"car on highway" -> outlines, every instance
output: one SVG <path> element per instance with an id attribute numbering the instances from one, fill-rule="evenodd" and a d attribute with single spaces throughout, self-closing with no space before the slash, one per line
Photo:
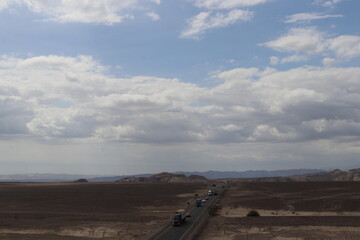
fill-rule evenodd
<path id="1" fill-rule="evenodd" d="M 192 216 L 190 212 L 186 213 L 185 217 L 191 217 Z"/>

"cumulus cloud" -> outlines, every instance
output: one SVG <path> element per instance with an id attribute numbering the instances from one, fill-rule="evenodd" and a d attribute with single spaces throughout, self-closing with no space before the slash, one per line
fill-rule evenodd
<path id="1" fill-rule="evenodd" d="M 181 38 L 193 38 L 197 39 L 203 34 L 210 29 L 224 27 L 235 23 L 241 21 L 247 21 L 251 20 L 253 16 L 253 12 L 237 9 L 231 11 L 227 13 L 222 13 L 218 12 L 214 13 L 210 11 L 211 12 L 202 12 L 187 21 L 188 25 L 185 30 L 181 34 Z"/>
<path id="2" fill-rule="evenodd" d="M 351 59 L 360 56 L 360 36 L 343 35 L 329 40 L 329 49 L 335 52 L 336 55 L 341 58 L 346 58 Z"/>
<path id="3" fill-rule="evenodd" d="M 321 13 L 297 13 L 299 14 L 294 14 L 286 17 L 287 20 L 284 22 L 288 23 L 305 22 L 309 22 L 313 20 L 323 19 L 330 18 L 336 18 L 343 17 L 343 15 L 333 15 Z"/>
<path id="4" fill-rule="evenodd" d="M 259 4 L 269 2 L 269 0 L 192 0 L 195 6 L 200 7 L 198 8 L 217 9 L 229 9 L 243 7 L 258 5 Z"/>
<path id="5" fill-rule="evenodd" d="M 319 31 L 313 27 L 309 27 L 305 28 L 291 28 L 288 33 L 273 41 L 267 42 L 262 45 L 284 52 L 289 52 L 302 53 L 311 55 L 316 54 L 332 54 L 340 60 L 347 60 L 355 58 L 360 56 L 360 36 L 347 35 L 343 35 L 333 38 L 326 38 L 326 34 Z M 273 57 L 272 61 L 274 64 L 277 60 Z"/>
<path id="6" fill-rule="evenodd" d="M 290 29 L 288 33 L 273 41 L 265 43 L 266 46 L 280 51 L 291 52 L 302 52 L 306 53 L 311 54 L 319 53 L 323 51 L 325 47 L 324 44 L 324 34 L 318 31 L 313 27 L 309 27 L 307 28 L 294 28 Z"/>
<path id="7" fill-rule="evenodd" d="M 0 84 L 2 91 L 2 111 L 6 112 L 15 111 L 14 117 L 2 118 L 2 132 L 11 130 L 7 126 L 12 123 L 14 133 L 28 134 L 45 138 L 93 138 L 109 136 L 108 132 L 113 132 L 116 139 L 121 140 L 120 134 L 126 138 L 131 133 L 131 139 L 141 138 L 143 141 L 156 126 L 168 132 L 180 122 L 185 125 L 188 116 L 180 114 L 175 118 L 177 110 L 193 101 L 194 96 L 199 95 L 200 89 L 191 84 L 183 83 L 176 79 L 168 79 L 140 76 L 129 79 L 115 79 L 105 75 L 106 68 L 97 63 L 94 59 L 88 56 L 79 56 L 75 58 L 55 56 L 41 56 L 23 59 L 3 56 L 0 62 L 1 76 Z M 192 138 L 191 134 L 186 134 L 180 127 L 179 132 L 185 138 Z M 136 131 L 128 130 L 136 127 Z M 146 118 L 146 123 L 140 120 Z M 163 136 L 160 132 L 156 134 Z"/>
<path id="8" fill-rule="evenodd" d="M 219 79 L 224 79 L 224 83 L 211 89 L 211 97 L 208 101 L 218 104 L 229 111 L 228 115 L 218 113 L 218 117 L 227 123 L 229 115 L 233 120 L 231 124 L 244 127 L 231 136 L 239 141 L 293 141 L 315 139 L 330 137 L 340 137 L 340 131 L 333 131 L 321 134 L 309 123 L 322 119 L 329 121 L 340 119 L 343 123 L 347 122 L 354 126 L 352 133 L 344 129 L 343 136 L 351 136 L 356 138 L 358 133 L 357 123 L 359 123 L 360 112 L 356 110 L 360 96 L 357 88 L 353 84 L 357 81 L 356 73 L 360 68 L 341 69 L 337 68 L 315 68 L 303 67 L 282 72 L 271 70 L 261 71 L 257 69 L 236 69 L 218 74 Z M 350 91 L 345 89 L 350 85 L 355 87 Z M 218 131 L 215 135 L 223 136 Z"/>
<path id="9" fill-rule="evenodd" d="M 116 0 L 105 0 L 99 1 L 95 0 L 81 1 L 71 1 L 67 0 L 53 1 L 31 0 L 22 0 L 10 1 L 6 0 L 0 2 L 0 10 L 10 6 L 11 3 L 14 3 L 27 6 L 31 11 L 44 15 L 46 20 L 54 21 L 63 23 L 68 22 L 97 23 L 110 25 L 116 23 L 120 23 L 125 19 L 134 17 L 132 11 L 139 9 L 141 3 L 151 2 L 156 4 L 160 4 L 160 0 L 153 0 L 149 1 L 141 0 L 124 0 L 120 1 Z"/>
<path id="10" fill-rule="evenodd" d="M 98 141 L 114 141 L 138 143 L 195 143 L 212 142 L 221 143 L 306 141 L 320 139 L 339 139 L 358 138 L 360 131 L 360 89 L 358 85 L 360 68 L 327 68 L 304 67 L 281 71 L 271 68 L 262 70 L 255 68 L 237 68 L 219 73 L 214 76 L 221 81 L 219 85 L 209 88 L 204 88 L 175 79 L 140 76 L 129 78 L 117 78 L 106 75 L 106 68 L 89 56 L 68 57 L 54 56 L 42 56 L 26 58 L 18 58 L 3 56 L 0 60 L 0 115 L 0 137 L 17 136 L 39 139 Z"/>

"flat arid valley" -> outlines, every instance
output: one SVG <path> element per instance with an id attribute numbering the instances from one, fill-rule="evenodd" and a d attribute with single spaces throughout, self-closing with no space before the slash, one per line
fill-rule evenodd
<path id="1" fill-rule="evenodd" d="M 56 183 L 0 183 L 0 240 L 33 239 L 44 240 L 59 239 L 82 240 L 99 239 L 116 240 L 159 239 L 155 235 L 168 227 L 178 230 L 186 226 L 193 216 L 189 217 L 186 223 L 179 226 L 172 226 L 172 217 L 177 209 L 200 209 L 195 206 L 196 199 L 209 199 L 209 190 L 218 187 L 223 190 L 212 206 L 204 201 L 201 208 L 209 207 L 193 230 L 191 237 L 186 239 L 212 240 L 221 239 L 227 240 L 244 239 L 276 239 L 280 240 L 309 239 L 360 239 L 360 182 L 354 181 L 289 181 L 288 177 L 270 178 L 207 180 L 203 177 L 197 176 L 186 177 L 180 174 L 161 173 L 147 178 L 125 178 L 118 182 L 106 183 L 80 182 Z M 337 176 L 342 175 L 347 172 L 336 172 Z M 321 176 L 334 176 L 333 172 Z"/>
<path id="2" fill-rule="evenodd" d="M 54 239 L 78 239 L 82 240 L 89 239 L 138 239 L 145 236 L 170 221 L 173 213 L 176 209 L 183 208 L 195 193 L 202 194 L 208 187 L 202 183 L 71 183 L 0 183 L 0 240 L 27 239 L 49 240 Z"/>
<path id="3" fill-rule="evenodd" d="M 275 239 L 282 240 L 309 239 L 313 240 L 328 239 L 360 239 L 360 182 L 272 182 L 248 183 L 236 182 L 231 185 L 220 201 L 220 208 L 219 215 L 211 218 L 202 233 L 198 239 L 206 240 L 227 239 Z M 260 217 L 246 217 L 251 210 L 255 210 L 259 213 Z"/>

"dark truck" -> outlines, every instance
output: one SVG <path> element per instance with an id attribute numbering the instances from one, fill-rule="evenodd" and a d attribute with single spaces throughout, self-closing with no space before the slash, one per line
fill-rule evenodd
<path id="1" fill-rule="evenodd" d="M 201 207 L 202 201 L 203 200 L 199 199 L 195 201 L 196 207 Z"/>
<path id="2" fill-rule="evenodd" d="M 181 225 L 184 221 L 185 223 L 185 218 L 186 218 L 185 214 L 184 209 L 180 209 L 176 211 L 173 217 L 173 226 L 177 226 Z"/>

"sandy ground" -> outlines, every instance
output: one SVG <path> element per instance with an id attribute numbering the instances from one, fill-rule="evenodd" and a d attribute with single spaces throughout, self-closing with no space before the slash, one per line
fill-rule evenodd
<path id="1" fill-rule="evenodd" d="M 177 209 L 186 207 L 188 201 L 194 202 L 195 194 L 205 194 L 209 185 L 202 183 L 150 183 L 142 184 L 120 183 L 57 183 L 51 184 L 33 183 L 0 183 L 0 240 L 89 240 L 93 239 L 116 240 L 138 240 L 142 239 L 166 225 L 170 223 L 173 212 Z"/>
<path id="2" fill-rule="evenodd" d="M 303 240 L 360 240 L 360 183 L 332 183 L 297 183 L 293 184 L 281 183 L 252 183 L 246 184 L 240 183 L 236 183 L 231 186 L 224 195 L 219 204 L 220 208 L 217 216 L 211 217 L 201 233 L 196 239 L 199 240 L 230 240 L 246 239 Z M 255 210 L 259 213 L 260 217 L 246 217 L 250 210 Z"/>
<path id="3" fill-rule="evenodd" d="M 123 240 L 142 239 L 153 230 L 161 227 L 161 222 L 157 221 L 152 221 L 147 223 L 130 223 L 126 222 L 108 223 L 94 223 L 92 227 L 88 225 L 90 224 L 78 225 L 71 227 L 61 227 L 57 229 L 41 229 L 41 227 L 37 228 L 22 230 L 14 228 L 2 228 L 0 231 L 0 239 L 4 240 L 7 239 L 36 239 L 40 240 L 63 239 L 105 239 L 112 240 L 125 239 Z"/>
<path id="4" fill-rule="evenodd" d="M 200 240 L 204 239 L 211 240 L 240 240 L 244 239 L 259 240 L 265 239 L 282 240 L 351 240 L 356 240 L 360 239 L 360 232 L 359 227 L 338 227 L 316 226 L 283 227 L 269 227 L 259 228 L 257 227 L 247 228 L 239 226 L 230 225 L 228 226 L 224 226 L 218 229 L 216 234 L 210 232 L 197 239 Z"/>
<path id="5" fill-rule="evenodd" d="M 256 210 L 260 215 L 261 216 L 359 216 L 360 218 L 360 212 L 345 212 L 339 211 L 341 212 L 319 211 L 296 211 L 278 210 L 274 210 L 258 209 Z M 238 208 L 224 207 L 219 212 L 220 215 L 227 217 L 231 217 L 235 218 L 240 217 L 246 217 L 247 213 L 248 213 L 253 209 L 249 208 L 245 208 L 239 207 Z"/>

